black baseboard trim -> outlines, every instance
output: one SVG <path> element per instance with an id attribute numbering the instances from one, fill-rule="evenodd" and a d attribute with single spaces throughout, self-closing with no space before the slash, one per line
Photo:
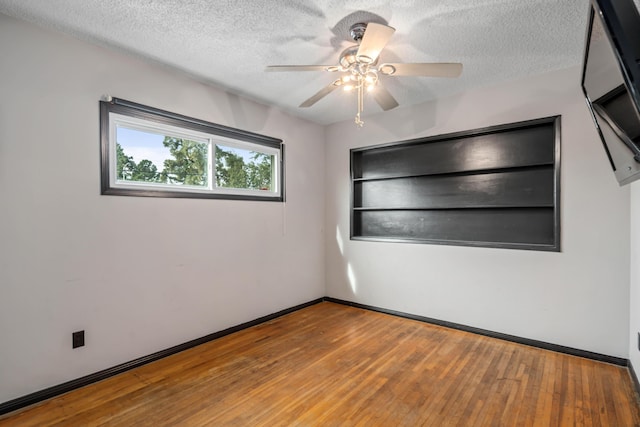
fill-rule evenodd
<path id="1" fill-rule="evenodd" d="M 231 334 L 272 320 L 299 310 L 322 302 L 324 298 L 314 300 L 261 317 L 254 320 L 237 325 L 172 347 L 89 375 L 54 386 L 8 401 L 0 404 L 0 416 L 15 411 L 76 389 L 105 379 L 180 352 Z"/>
<path id="2" fill-rule="evenodd" d="M 627 367 L 630 362 L 626 359 L 587 351 L 545 342 L 497 332 L 446 321 L 382 308 L 329 297 L 325 297 L 324 301 L 340 304 L 373 311 L 432 324 L 481 335 L 513 342 L 543 349 L 585 358 L 617 365 Z"/>
<path id="3" fill-rule="evenodd" d="M 632 365 L 628 359 L 611 356 L 520 337 L 482 329 L 460 324 L 353 302 L 329 297 L 323 297 L 247 322 L 172 347 L 86 376 L 35 392 L 0 404 L 0 416 L 12 412 L 91 384 L 197 346 L 225 336 L 272 320 L 299 310 L 325 301 L 368 310 L 464 331 L 535 347 L 627 367 L 637 392 L 640 396 L 640 383 Z"/>
<path id="4" fill-rule="evenodd" d="M 633 366 L 630 360 L 629 360 L 627 364 L 628 369 L 636 392 L 636 398 L 640 397 L 640 382 Z"/>

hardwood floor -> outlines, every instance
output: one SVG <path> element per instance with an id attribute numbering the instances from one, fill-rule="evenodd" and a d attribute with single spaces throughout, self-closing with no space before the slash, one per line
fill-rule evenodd
<path id="1" fill-rule="evenodd" d="M 0 426 L 227 426 L 562 426 L 640 426 L 640 414 L 638 403 L 627 370 L 621 367 L 337 304 L 323 302 L 258 326 L 233 334 L 50 400 L 0 419 Z"/>

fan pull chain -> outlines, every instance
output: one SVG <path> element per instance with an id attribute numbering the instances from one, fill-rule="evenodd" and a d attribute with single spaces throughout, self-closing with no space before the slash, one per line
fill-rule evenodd
<path id="1" fill-rule="evenodd" d="M 361 119 L 361 114 L 363 110 L 364 100 L 363 101 L 364 95 L 364 83 L 361 78 L 362 77 L 359 77 L 358 88 L 357 86 L 358 92 L 358 110 L 355 119 L 355 123 L 359 128 L 363 127 L 364 123 Z"/>

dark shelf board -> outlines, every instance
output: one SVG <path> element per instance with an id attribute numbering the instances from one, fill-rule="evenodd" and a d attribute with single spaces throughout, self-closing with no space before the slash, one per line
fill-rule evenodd
<path id="1" fill-rule="evenodd" d="M 360 182 L 377 181 L 410 178 L 433 177 L 462 176 L 476 175 L 496 173 L 501 173 L 513 171 L 533 170 L 538 169 L 551 168 L 555 167 L 553 163 L 545 162 L 544 163 L 502 168 L 492 168 L 468 170 L 440 173 L 436 173 L 395 175 L 371 177 L 364 178 L 360 177 L 355 177 L 351 180 L 355 183 Z"/>
<path id="2" fill-rule="evenodd" d="M 554 204 L 546 204 L 544 205 L 485 205 L 463 206 L 428 207 L 354 207 L 353 211 L 418 211 L 451 210 L 467 210 L 490 209 L 554 209 Z"/>
<path id="3" fill-rule="evenodd" d="M 414 239 L 389 236 L 370 236 L 372 235 L 362 236 L 350 236 L 351 241 L 391 243 L 429 244 L 442 245 L 476 247 L 486 248 L 488 247 L 502 249 L 513 249 L 558 252 L 559 252 L 558 246 L 551 244 L 539 244 L 523 243 L 501 242 L 479 241 L 450 240 L 434 239 Z"/>

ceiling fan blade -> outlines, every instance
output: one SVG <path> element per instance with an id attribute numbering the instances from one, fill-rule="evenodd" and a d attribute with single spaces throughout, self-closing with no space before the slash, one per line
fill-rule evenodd
<path id="1" fill-rule="evenodd" d="M 277 71 L 275 72 L 284 71 L 333 71 L 333 68 L 338 68 L 336 66 L 324 65 L 274 65 L 265 67 L 265 71 Z"/>
<path id="2" fill-rule="evenodd" d="M 386 63 L 380 65 L 378 68 L 380 72 L 385 75 L 398 76 L 414 76 L 437 77 L 458 77 L 462 73 L 463 65 L 460 63 Z"/>
<path id="3" fill-rule="evenodd" d="M 390 110 L 399 106 L 398 102 L 396 100 L 387 89 L 382 86 L 383 85 L 378 84 L 372 91 L 374 98 L 376 101 L 384 111 Z"/>
<path id="4" fill-rule="evenodd" d="M 308 99 L 299 105 L 300 108 L 310 107 L 334 90 L 338 88 L 341 83 L 341 79 L 337 79 L 337 80 L 326 86 L 319 91 Z"/>
<path id="5" fill-rule="evenodd" d="M 368 23 L 363 37 L 361 41 L 356 55 L 358 59 L 364 62 L 371 63 L 375 61 L 384 47 L 385 47 L 391 37 L 394 33 L 396 29 L 385 25 L 374 23 Z"/>

